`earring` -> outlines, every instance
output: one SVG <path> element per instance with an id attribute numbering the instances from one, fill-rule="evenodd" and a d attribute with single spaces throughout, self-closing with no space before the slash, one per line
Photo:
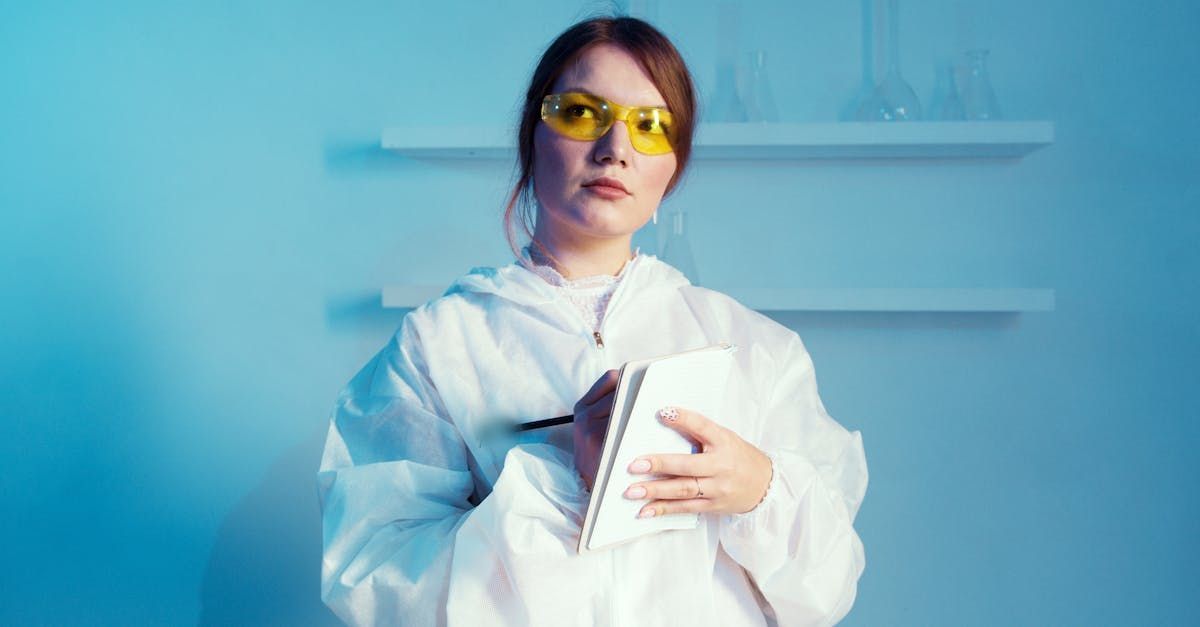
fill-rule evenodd
<path id="1" fill-rule="evenodd" d="M 657 208 L 656 208 L 653 213 L 652 220 L 653 220 L 653 224 L 657 225 L 658 213 Z"/>

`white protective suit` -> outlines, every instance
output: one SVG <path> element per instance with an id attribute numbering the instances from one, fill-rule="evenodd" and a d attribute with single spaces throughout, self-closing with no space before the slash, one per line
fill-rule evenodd
<path id="1" fill-rule="evenodd" d="M 691 285 L 681 273 L 653 256 L 638 254 L 627 266 L 601 324 L 600 341 L 551 284 L 516 262 L 501 268 L 476 268 L 455 282 L 443 296 L 409 312 L 392 339 L 342 390 L 332 417 L 318 478 L 323 524 L 322 598 L 342 619 L 353 624 L 422 625 L 767 625 L 831 625 L 850 611 L 865 562 L 863 546 L 852 525 L 869 478 L 859 432 L 849 432 L 828 416 L 819 398 L 812 361 L 797 334 L 723 294 Z M 571 424 L 532 432 L 517 442 L 480 438 L 482 428 L 497 421 L 522 422 L 566 414 L 604 372 L 625 362 L 708 345 L 729 340 L 739 347 L 721 415 L 710 417 L 769 454 L 775 471 L 764 500 L 746 515 L 703 515 L 697 529 L 664 532 L 582 556 L 575 550 L 588 498 L 573 464 Z"/>

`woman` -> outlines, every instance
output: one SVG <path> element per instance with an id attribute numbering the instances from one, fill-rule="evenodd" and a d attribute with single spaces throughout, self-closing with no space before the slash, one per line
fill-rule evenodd
<path id="1" fill-rule="evenodd" d="M 695 96 L 688 70 L 672 44 L 652 26 L 630 17 L 580 22 L 561 35 L 543 55 L 527 93 L 519 136 L 521 173 L 505 216 L 511 244 L 514 215 L 537 199 L 530 243 L 508 267 L 473 269 L 439 298 L 410 312 L 393 338 L 343 390 L 333 416 L 319 476 L 324 525 L 323 599 L 344 621 L 363 624 L 660 625 L 819 625 L 835 623 L 850 610 L 865 562 L 862 544 L 852 526 L 868 480 L 861 438 L 830 419 L 819 399 L 811 360 L 796 334 L 722 294 L 690 285 L 679 272 L 653 257 L 630 251 L 632 234 L 650 220 L 687 165 L 695 119 Z M 661 419 L 701 447 L 695 455 L 646 455 L 629 468 L 646 479 L 629 486 L 625 497 L 645 501 L 640 516 L 700 511 L 702 524 L 694 530 L 661 532 L 606 550 L 577 555 L 576 548 L 621 363 L 712 344 L 720 340 L 740 346 L 720 416 L 706 416 L 681 408 L 662 408 Z M 536 431 L 516 443 L 486 436 L 489 426 L 555 416 L 573 410 L 574 424 Z"/>

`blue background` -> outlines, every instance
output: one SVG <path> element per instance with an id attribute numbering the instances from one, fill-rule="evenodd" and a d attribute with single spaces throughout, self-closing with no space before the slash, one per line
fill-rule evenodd
<path id="1" fill-rule="evenodd" d="M 381 130 L 392 125 L 514 124 L 520 95 L 540 53 L 553 37 L 600 4 L 573 2 L 218 2 L 0 3 L 0 372 L 3 408 L 0 624 L 238 623 L 320 624 L 334 620 L 319 601 L 320 526 L 314 477 L 336 392 L 393 333 L 404 311 L 381 309 L 378 290 L 387 283 L 446 284 L 472 266 L 510 261 L 499 220 L 513 168 L 508 162 L 413 161 L 378 148 Z M 1148 2 L 978 1 L 901 2 L 902 70 L 928 109 L 937 62 L 974 45 L 990 48 L 991 77 L 1007 119 L 1054 120 L 1057 142 L 1019 161 L 825 162 L 698 162 L 668 206 L 687 208 L 703 281 L 708 287 L 1029 287 L 1057 289 L 1056 311 L 1019 314 L 777 314 L 803 337 L 814 358 L 824 403 L 839 423 L 862 431 L 872 479 L 857 522 L 868 560 L 848 625 L 1197 624 L 1197 409 L 1200 327 L 1197 317 L 1200 5 L 1190 0 Z M 862 87 L 862 2 L 743 2 L 738 49 L 763 48 L 783 121 L 835 121 Z M 717 5 L 662 1 L 649 14 L 683 51 L 705 100 L 715 84 Z"/>

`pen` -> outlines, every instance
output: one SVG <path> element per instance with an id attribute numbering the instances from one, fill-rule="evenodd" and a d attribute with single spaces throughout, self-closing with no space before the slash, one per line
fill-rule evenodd
<path id="1" fill-rule="evenodd" d="M 574 415 L 566 415 L 557 417 L 522 423 L 509 423 L 494 421 L 483 427 L 477 437 L 480 445 L 495 438 L 509 436 L 528 431 L 565 424 L 573 423 Z"/>
<path id="2" fill-rule="evenodd" d="M 568 424 L 573 422 L 574 418 L 573 414 L 552 418 L 544 419 L 518 424 L 513 426 L 513 431 L 520 432 L 564 424 Z"/>

